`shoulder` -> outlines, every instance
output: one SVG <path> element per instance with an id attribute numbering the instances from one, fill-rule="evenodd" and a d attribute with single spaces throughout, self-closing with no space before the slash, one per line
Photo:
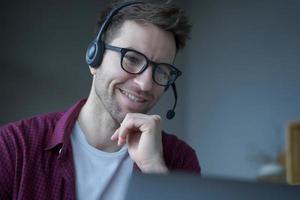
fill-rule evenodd
<path id="1" fill-rule="evenodd" d="M 55 127 L 56 122 L 59 120 L 63 113 L 61 112 L 56 112 L 54 113 L 50 113 L 39 115 L 29 118 L 14 122 L 9 123 L 1 127 L 0 128 L 0 142 L 4 142 L 8 144 L 12 143 L 11 145 L 15 146 L 27 143 L 30 143 L 31 145 L 35 143 L 40 139 L 48 136 L 50 132 L 52 132 Z"/>
<path id="2" fill-rule="evenodd" d="M 38 172 L 40 164 L 36 164 L 41 161 L 41 149 L 44 149 L 46 143 L 54 128 L 56 123 L 62 115 L 62 113 L 50 113 L 48 114 L 40 115 L 15 122 L 10 123 L 0 127 L 0 175 L 0 199 L 3 197 L 9 199 L 14 187 L 18 187 L 25 176 L 29 176 L 34 177 L 31 173 L 33 170 Z"/>
<path id="3" fill-rule="evenodd" d="M 14 122 L 9 122 L 11 123 L 6 124 L 1 127 L 0 128 L 1 133 L 4 134 L 1 132 L 16 132 L 20 131 L 22 132 L 27 130 L 28 131 L 35 129 L 39 130 L 39 129 L 48 127 L 49 126 L 50 126 L 57 121 L 58 121 L 63 114 L 63 112 L 55 112 L 51 113 L 43 114 L 28 118 Z"/>
<path id="4" fill-rule="evenodd" d="M 200 173 L 200 167 L 198 159 L 195 150 L 185 142 L 177 137 L 177 136 L 163 132 L 162 131 L 162 136 L 163 150 L 166 163 L 169 168 L 169 169 L 186 171 Z"/>
<path id="5" fill-rule="evenodd" d="M 55 128 L 56 123 L 63 114 L 59 112 L 55 112 L 57 113 L 52 113 L 40 115 L 26 119 L 10 123 L 0 127 L 0 152 L 1 150 L 0 160 L 4 160 L 8 162 L 15 163 L 18 159 L 18 161 L 23 160 L 31 155 L 36 155 L 36 153 L 45 148 L 46 145 Z"/>

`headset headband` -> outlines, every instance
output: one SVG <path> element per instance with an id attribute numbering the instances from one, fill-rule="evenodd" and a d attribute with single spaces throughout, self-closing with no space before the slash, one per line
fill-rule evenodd
<path id="1" fill-rule="evenodd" d="M 101 28 L 100 28 L 98 33 L 96 39 L 97 40 L 101 39 L 104 33 L 107 29 L 108 26 L 112 20 L 112 19 L 119 11 L 120 10 L 125 7 L 127 7 L 135 4 L 144 3 L 140 1 L 128 1 L 130 2 L 126 2 L 122 4 L 110 11 L 110 12 L 105 18 L 104 22 L 102 24 Z"/>
<path id="2" fill-rule="evenodd" d="M 125 2 L 121 4 L 117 7 L 111 10 L 107 16 L 106 16 L 104 21 L 101 26 L 96 37 L 90 44 L 87 49 L 86 54 L 86 63 L 90 66 L 94 68 L 98 68 L 100 65 L 102 61 L 105 48 L 105 45 L 103 40 L 102 42 L 102 37 L 103 35 L 106 31 L 108 26 L 111 22 L 113 17 L 122 9 L 125 7 L 132 6 L 130 5 L 143 3 L 145 2 L 137 1 L 128 1 L 130 2 Z"/>

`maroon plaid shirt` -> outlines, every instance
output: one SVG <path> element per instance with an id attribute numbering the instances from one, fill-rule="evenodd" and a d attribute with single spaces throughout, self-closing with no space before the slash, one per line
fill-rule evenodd
<path id="1" fill-rule="evenodd" d="M 70 135 L 79 113 L 82 107 L 85 103 L 85 100 L 81 100 L 66 112 L 53 113 L 39 116 L 13 123 L 8 124 L 0 128 L 0 199 L 65 199 L 75 199 L 75 178 L 72 148 L 70 141 Z M 200 173 L 200 167 L 194 150 L 182 141 L 171 135 L 163 133 L 163 146 L 165 161 L 170 170 L 183 170 L 193 172 Z"/>

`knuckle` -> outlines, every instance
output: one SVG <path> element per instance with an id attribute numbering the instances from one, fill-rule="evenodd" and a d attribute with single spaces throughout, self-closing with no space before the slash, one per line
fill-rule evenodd
<path id="1" fill-rule="evenodd" d="M 131 118 L 132 118 L 133 114 L 134 113 L 127 113 L 126 117 Z"/>
<path id="2" fill-rule="evenodd" d="M 162 118 L 158 115 L 151 115 L 151 119 L 152 123 L 154 123 L 156 125 L 160 123 L 161 119 Z"/>
<path id="3" fill-rule="evenodd" d="M 132 114 L 131 113 L 127 113 L 121 124 L 125 124 L 129 122 L 127 121 L 130 121 L 132 118 Z"/>
<path id="4" fill-rule="evenodd" d="M 152 115 L 154 120 L 157 121 L 161 121 L 161 117 L 158 115 Z"/>

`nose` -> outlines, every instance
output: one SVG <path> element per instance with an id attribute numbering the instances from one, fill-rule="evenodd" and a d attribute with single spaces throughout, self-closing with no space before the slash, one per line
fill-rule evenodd
<path id="1" fill-rule="evenodd" d="M 153 71 L 151 66 L 148 66 L 146 70 L 142 72 L 142 73 L 135 76 L 134 81 L 138 86 L 139 84 L 140 89 L 143 91 L 148 91 L 152 89 L 154 83 L 152 77 Z"/>

